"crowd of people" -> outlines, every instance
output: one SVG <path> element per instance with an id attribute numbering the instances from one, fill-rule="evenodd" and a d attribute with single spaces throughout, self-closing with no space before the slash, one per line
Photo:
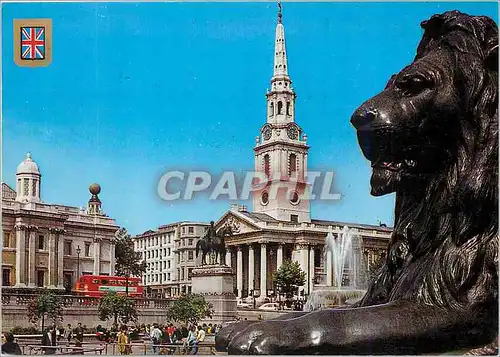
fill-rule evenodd
<path id="1" fill-rule="evenodd" d="M 116 343 L 117 351 L 122 355 L 132 354 L 132 342 L 140 340 L 149 345 L 151 354 L 172 354 L 180 347 L 182 354 L 197 354 L 199 349 L 199 345 L 204 341 L 206 336 L 215 334 L 222 326 L 215 324 L 206 324 L 196 325 L 192 324 L 176 326 L 172 323 L 162 324 L 153 323 L 155 324 L 143 324 L 139 326 L 129 326 L 123 325 L 119 328 L 114 325 L 109 329 L 104 328 L 99 324 L 95 330 L 97 339 L 102 342 L 109 343 Z M 84 340 L 84 328 L 80 322 L 76 327 L 72 327 L 70 323 L 65 327 L 52 325 L 43 331 L 41 341 L 41 345 L 45 354 L 55 354 L 57 349 L 55 346 L 62 345 L 68 347 L 71 345 L 82 348 Z M 14 335 L 10 332 L 3 334 L 2 349 L 1 347 L 2 354 L 22 354 L 19 346 L 15 341 Z"/>

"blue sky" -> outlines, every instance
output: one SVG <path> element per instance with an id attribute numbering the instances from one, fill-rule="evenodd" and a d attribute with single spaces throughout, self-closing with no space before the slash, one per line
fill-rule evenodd
<path id="1" fill-rule="evenodd" d="M 277 6 L 272 3 L 10 3 L 2 5 L 3 101 L 3 181 L 14 185 L 16 167 L 29 150 L 42 171 L 42 199 L 46 202 L 82 206 L 89 200 L 88 185 L 95 181 L 102 185 L 101 198 L 105 212 L 134 234 L 168 223 L 181 220 L 216 221 L 234 201 L 209 201 L 200 196 L 189 202 L 164 202 L 156 195 L 159 176 L 170 169 L 219 171 L 226 170 L 252 170 L 254 138 L 265 121 L 265 93 L 271 79 Z M 389 76 L 411 62 L 422 33 L 419 23 L 433 14 L 455 9 L 475 15 L 489 15 L 497 21 L 498 5 L 494 3 L 284 3 L 283 19 L 286 35 L 289 71 L 297 93 L 296 120 L 309 136 L 309 169 L 330 169 L 336 172 L 336 191 L 344 195 L 339 202 L 312 202 L 312 216 L 317 218 L 373 224 L 379 220 L 392 224 L 394 196 L 374 198 L 369 195 L 370 167 L 360 152 L 349 118 L 354 109 L 383 88 Z M 53 61 L 47 68 L 21 68 L 14 65 L 12 24 L 14 18 L 53 18 Z"/>

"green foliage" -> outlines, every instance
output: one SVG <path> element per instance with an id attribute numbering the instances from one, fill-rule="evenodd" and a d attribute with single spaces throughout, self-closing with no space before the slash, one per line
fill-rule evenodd
<path id="1" fill-rule="evenodd" d="M 33 323 L 38 323 L 39 320 L 41 320 L 42 324 L 41 328 L 44 329 L 45 321 L 46 317 L 54 323 L 58 321 L 62 321 L 63 309 L 63 305 L 61 299 L 57 295 L 50 291 L 45 288 L 41 293 L 31 300 L 28 306 L 28 320 Z"/>
<path id="2" fill-rule="evenodd" d="M 121 228 L 116 232 L 115 251 L 115 270 L 117 275 L 126 277 L 135 276 L 140 276 L 146 272 L 147 264 L 142 258 L 142 253 L 134 251 L 134 244 L 132 238 L 125 228 Z M 128 293 L 128 283 L 126 287 Z"/>
<path id="3" fill-rule="evenodd" d="M 186 323 L 197 324 L 197 322 L 206 317 L 212 318 L 213 310 L 212 304 L 208 303 L 202 295 L 198 294 L 187 294 L 174 301 L 173 305 L 167 310 L 167 319 L 179 322 Z"/>
<path id="4" fill-rule="evenodd" d="M 30 335 L 39 334 L 42 332 L 33 326 L 29 327 L 16 326 L 10 330 L 11 333 L 15 335 Z"/>
<path id="5" fill-rule="evenodd" d="M 306 281 L 306 273 L 301 269 L 300 265 L 297 261 L 285 260 L 274 276 L 274 280 L 277 288 L 281 295 L 285 295 L 287 298 L 291 298 L 297 292 L 297 288 L 304 285 Z"/>
<path id="6" fill-rule="evenodd" d="M 117 294 L 116 292 L 109 292 L 101 298 L 98 308 L 99 319 L 103 321 L 107 320 L 111 318 L 116 326 L 119 322 L 125 324 L 131 321 L 133 322 L 137 321 L 137 312 L 134 299 L 129 298 L 125 296 Z"/>

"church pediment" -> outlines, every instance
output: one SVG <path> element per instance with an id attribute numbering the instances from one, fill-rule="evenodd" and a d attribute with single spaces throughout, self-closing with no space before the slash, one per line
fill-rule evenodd
<path id="1" fill-rule="evenodd" d="M 221 229 L 221 228 L 229 226 L 235 235 L 240 234 L 252 232 L 260 230 L 260 227 L 248 218 L 236 212 L 229 211 L 221 217 L 216 223 L 215 226 L 217 230 Z"/>

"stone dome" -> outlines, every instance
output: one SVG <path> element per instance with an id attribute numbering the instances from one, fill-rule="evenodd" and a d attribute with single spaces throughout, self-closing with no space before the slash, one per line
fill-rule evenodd
<path id="1" fill-rule="evenodd" d="M 16 172 L 17 175 L 22 174 L 33 174 L 40 175 L 40 172 L 37 164 L 33 160 L 30 153 L 27 153 L 25 158 L 18 166 Z"/>

